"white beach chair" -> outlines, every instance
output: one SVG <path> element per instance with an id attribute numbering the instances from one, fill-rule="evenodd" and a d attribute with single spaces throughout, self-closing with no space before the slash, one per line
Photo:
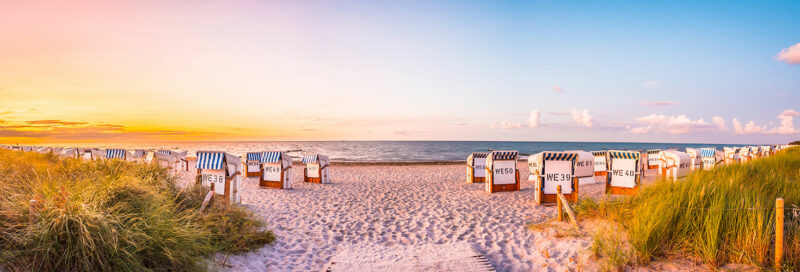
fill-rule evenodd
<path id="1" fill-rule="evenodd" d="M 147 152 L 146 150 L 132 150 L 127 158 L 130 161 L 140 163 L 144 163 Z"/>
<path id="2" fill-rule="evenodd" d="M 703 165 L 703 169 L 705 170 L 709 170 L 714 168 L 721 160 L 722 159 L 717 156 L 717 150 L 713 148 L 701 148 L 700 151 L 700 155 L 702 159 Z"/>
<path id="3" fill-rule="evenodd" d="M 487 156 L 486 165 L 486 191 L 490 193 L 506 191 L 519 191 L 520 187 L 519 178 L 519 172 L 517 169 L 517 163 L 518 151 L 493 151 Z"/>
<path id="4" fill-rule="evenodd" d="M 485 169 L 486 159 L 489 153 L 481 152 L 472 152 L 467 158 L 466 164 L 467 168 L 467 183 L 484 183 L 485 181 L 486 173 Z"/>
<path id="5" fill-rule="evenodd" d="M 561 186 L 561 192 L 570 202 L 577 202 L 579 189 L 579 184 L 578 179 L 573 176 L 575 160 L 579 154 L 568 152 L 564 152 L 544 151 L 528 157 L 529 168 L 532 168 L 531 173 L 535 181 L 535 189 L 534 200 L 540 205 L 551 205 L 557 203 L 558 186 Z"/>
<path id="6" fill-rule="evenodd" d="M 608 171 L 606 189 L 606 194 L 625 195 L 632 195 L 637 194 L 640 187 L 643 169 L 642 168 L 643 165 L 640 151 L 620 151 L 612 150 L 608 152 Z"/>
<path id="7" fill-rule="evenodd" d="M 329 171 L 330 161 L 328 157 L 324 155 L 316 154 L 307 154 L 303 157 L 302 161 L 305 165 L 304 174 L 304 182 L 327 184 L 330 183 Z"/>
<path id="8" fill-rule="evenodd" d="M 573 172 L 574 172 L 573 176 L 578 179 L 579 185 L 591 184 L 595 184 L 594 169 L 594 157 L 592 153 L 586 151 L 580 150 L 568 150 L 567 153 L 572 153 L 577 155 L 574 161 Z"/>
<path id="9" fill-rule="evenodd" d="M 197 171 L 196 182 L 205 187 L 210 187 L 213 182 L 214 186 L 214 191 L 216 195 L 221 195 L 231 203 L 241 203 L 241 192 L 242 188 L 241 184 L 240 161 L 238 157 L 221 151 L 198 151 L 196 154 L 197 158 L 196 165 Z M 171 155 L 161 153 L 164 155 L 173 156 Z"/>
<path id="10" fill-rule="evenodd" d="M 266 188 L 291 189 L 292 187 L 291 179 L 292 175 L 292 157 L 285 152 L 263 152 L 261 156 L 261 166 L 262 172 L 259 183 L 259 187 Z"/>
<path id="11" fill-rule="evenodd" d="M 691 169 L 691 157 L 686 153 L 675 150 L 664 150 L 659 153 L 659 173 L 663 179 L 671 179 L 674 181 L 687 175 Z"/>
<path id="12" fill-rule="evenodd" d="M 261 177 L 261 156 L 263 152 L 247 152 L 245 155 L 245 161 L 243 165 L 245 170 L 244 173 L 245 177 Z"/>
<path id="13" fill-rule="evenodd" d="M 727 165 L 731 165 L 739 162 L 739 149 L 734 147 L 723 147 L 724 157 L 724 164 Z"/>
<path id="14" fill-rule="evenodd" d="M 607 174 L 607 151 L 603 150 L 604 151 L 593 151 L 591 152 L 594 158 L 594 175 L 597 176 L 606 176 Z"/>
<path id="15" fill-rule="evenodd" d="M 656 169 L 659 167 L 660 163 L 660 155 L 661 149 L 648 149 L 650 150 L 646 150 L 647 158 L 646 162 L 647 164 L 647 169 Z"/>

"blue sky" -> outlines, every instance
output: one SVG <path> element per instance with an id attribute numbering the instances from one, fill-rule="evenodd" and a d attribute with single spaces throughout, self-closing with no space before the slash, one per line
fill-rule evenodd
<path id="1" fill-rule="evenodd" d="M 0 92 L 8 98 L 0 104 L 0 139 L 17 141 L 112 140 L 445 140 L 618 141 L 777 143 L 800 139 L 800 59 L 800 2 L 674 1 L 584 1 L 510 2 L 426 1 L 233 1 L 224 3 L 158 2 L 77 2 L 57 6 L 36 2 L 0 4 L 13 15 L 0 19 L 1 69 L 11 72 L 0 75 Z"/>

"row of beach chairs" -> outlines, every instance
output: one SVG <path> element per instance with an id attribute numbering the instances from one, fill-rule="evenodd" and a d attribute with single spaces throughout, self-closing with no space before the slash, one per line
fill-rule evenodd
<path id="1" fill-rule="evenodd" d="M 534 199 L 538 204 L 547 205 L 555 203 L 559 187 L 569 201 L 577 202 L 580 185 L 594 183 L 596 176 L 605 176 L 607 194 L 632 195 L 638 192 L 646 169 L 658 169 L 658 173 L 662 178 L 676 180 L 685 176 L 692 170 L 707 170 L 722 164 L 744 163 L 773 155 L 788 145 L 766 146 L 725 147 L 722 151 L 711 148 L 686 148 L 682 151 L 653 149 L 649 150 L 608 150 L 587 152 L 582 150 L 560 151 L 546 151 L 528 156 L 529 175 L 528 180 L 534 182 L 535 192 Z M 196 181 L 206 187 L 214 187 L 215 193 L 228 199 L 233 203 L 239 203 L 242 177 L 258 177 L 261 188 L 291 189 L 293 157 L 286 152 L 249 152 L 241 157 L 221 151 L 198 151 L 196 163 Z M 189 170 L 187 151 L 159 150 L 142 150 L 13 146 L 0 145 L 0 148 L 32 152 L 50 153 L 64 157 L 87 160 L 117 159 L 143 163 L 153 163 L 170 170 L 176 175 Z M 485 183 L 485 190 L 490 193 L 520 190 L 520 175 L 517 166 L 519 151 L 472 152 L 467 158 L 467 183 Z M 330 161 L 327 156 L 319 154 L 305 154 L 301 160 L 305 164 L 303 182 L 327 184 L 331 182 L 329 173 Z"/>
<path id="2" fill-rule="evenodd" d="M 196 156 L 196 181 L 204 186 L 209 187 L 213 186 L 216 195 L 220 195 L 234 203 L 241 202 L 242 174 L 246 177 L 259 177 L 259 187 L 266 188 L 292 189 L 292 165 L 293 157 L 285 152 L 249 152 L 241 158 L 235 155 L 221 151 L 197 151 Z M 115 149 L 83 148 L 40 147 L 30 146 L 12 146 L 0 145 L 0 148 L 29 152 L 50 153 L 67 158 L 81 159 L 89 161 L 96 160 L 110 160 L 115 159 L 143 163 L 156 163 L 161 167 L 167 169 L 174 175 L 189 171 L 189 166 L 186 151 L 162 150 L 137 150 Z M 302 161 L 305 165 L 304 174 L 304 182 L 325 184 L 330 183 L 329 169 L 330 161 L 327 156 L 318 154 L 308 154 L 303 156 Z"/>
<path id="3" fill-rule="evenodd" d="M 745 163 L 760 158 L 769 157 L 788 145 L 766 146 L 724 147 L 721 151 L 714 148 L 687 148 L 683 151 L 673 149 L 667 150 L 654 149 L 648 150 L 608 150 L 587 152 L 582 150 L 562 151 L 545 151 L 527 157 L 529 171 L 528 180 L 534 182 L 534 200 L 541 205 L 550 205 L 556 203 L 557 194 L 562 193 L 570 202 L 577 202 L 580 184 L 594 183 L 595 176 L 605 176 L 607 194 L 624 195 L 632 195 L 638 192 L 646 169 L 655 169 L 662 178 L 675 180 L 686 176 L 691 170 L 709 170 L 721 164 Z M 520 181 L 517 160 L 519 155 L 517 151 L 472 152 L 467 158 L 467 183 L 485 183 L 485 190 L 490 193 L 520 190 Z M 557 191 L 560 186 L 561 192 Z"/>

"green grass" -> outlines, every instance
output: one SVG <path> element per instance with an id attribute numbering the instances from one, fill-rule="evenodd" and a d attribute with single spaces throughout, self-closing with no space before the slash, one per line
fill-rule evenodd
<path id="1" fill-rule="evenodd" d="M 789 271 L 800 271 L 800 235 L 798 229 L 800 217 L 791 210 L 800 206 L 800 148 L 792 148 L 774 156 L 743 164 L 719 167 L 709 171 L 692 172 L 685 180 L 674 182 L 661 180 L 644 187 L 639 195 L 622 198 L 609 198 L 601 200 L 582 199 L 575 208 L 583 216 L 611 219 L 620 224 L 627 233 L 635 254 L 631 257 L 636 263 L 646 264 L 655 259 L 664 258 L 677 254 L 697 257 L 714 268 L 727 263 L 741 263 L 766 268 L 773 266 L 774 254 L 775 198 L 785 198 L 786 216 L 785 269 Z"/>
<path id="2" fill-rule="evenodd" d="M 157 166 L 117 161 L 97 161 L 87 162 L 76 159 L 63 159 L 56 156 L 27 152 L 0 150 L 0 265 L 7 271 L 193 271 L 212 269 L 207 260 L 216 253 L 231 253 L 248 251 L 272 242 L 275 238 L 252 213 L 242 207 L 229 205 L 222 201 L 213 201 L 203 214 L 198 211 L 206 191 L 198 186 L 184 190 L 176 188 L 174 179 Z M 38 203 L 31 208 L 31 199 Z"/>

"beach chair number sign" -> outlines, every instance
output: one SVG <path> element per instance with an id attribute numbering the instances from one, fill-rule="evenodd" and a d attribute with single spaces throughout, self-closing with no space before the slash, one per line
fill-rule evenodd
<path id="1" fill-rule="evenodd" d="M 266 163 L 264 166 L 263 175 L 264 175 L 263 179 L 265 180 L 274 181 L 281 181 L 281 167 L 280 163 Z"/>
<path id="2" fill-rule="evenodd" d="M 544 177 L 545 181 L 544 186 L 544 194 L 557 194 L 557 185 L 562 185 L 562 194 L 572 194 L 572 185 L 573 181 L 572 174 L 572 161 L 559 161 L 555 160 L 551 161 L 549 159 L 546 163 L 547 167 Z"/>
<path id="3" fill-rule="evenodd" d="M 215 194 L 222 195 L 225 193 L 225 177 L 222 173 L 205 173 L 201 175 L 201 182 L 203 187 L 209 187 L 213 182 Z M 224 170 L 217 170 L 221 172 L 224 172 Z M 214 172 L 216 171 L 211 170 Z"/>

